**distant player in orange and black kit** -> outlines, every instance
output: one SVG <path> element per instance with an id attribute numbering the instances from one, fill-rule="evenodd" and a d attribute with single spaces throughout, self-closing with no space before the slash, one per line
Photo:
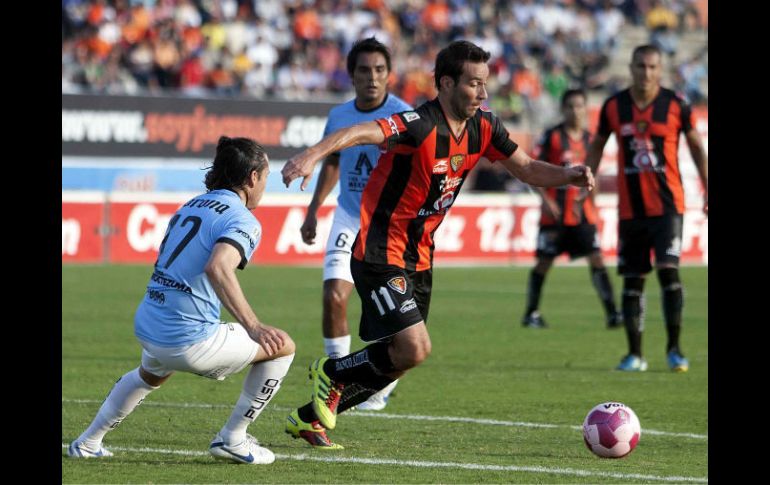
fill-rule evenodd
<path id="1" fill-rule="evenodd" d="M 486 84 L 489 73 L 489 53 L 467 41 L 456 41 L 440 51 L 436 58 L 435 75 L 438 97 L 412 110 L 337 131 L 288 161 L 282 171 L 286 186 L 297 177 L 304 177 L 301 187 L 306 187 L 317 161 L 346 147 L 362 144 L 378 144 L 384 150 L 363 192 L 361 210 L 361 226 L 353 248 L 351 271 L 362 305 L 359 335 L 369 346 L 340 358 L 322 357 L 311 364 L 310 373 L 313 384 L 312 401 L 297 410 L 303 420 L 319 420 L 325 429 L 335 428 L 337 414 L 364 400 L 425 360 L 431 352 L 431 343 L 425 323 L 429 310 L 432 280 L 433 235 L 454 201 L 468 173 L 482 157 L 501 163 L 516 177 L 532 185 L 557 186 L 572 184 L 593 188 L 594 178 L 586 166 L 560 167 L 532 159 L 511 140 L 501 121 L 481 106 L 487 97 Z"/>
<path id="2" fill-rule="evenodd" d="M 689 362 L 682 354 L 679 342 L 683 301 L 683 292 L 678 269 L 681 248 L 682 226 L 685 202 L 678 158 L 679 135 L 683 133 L 704 189 L 704 212 L 708 214 L 708 160 L 700 138 L 694 126 L 690 107 L 672 91 L 660 86 L 661 70 L 661 53 L 655 46 L 643 45 L 634 49 L 630 66 L 633 85 L 606 100 L 601 110 L 598 132 L 589 150 L 585 164 L 593 170 L 598 167 L 604 147 L 610 135 L 614 133 L 618 146 L 619 243 L 618 254 L 618 270 L 624 278 L 622 305 L 630 350 L 616 369 L 627 371 L 645 371 L 648 363 L 642 357 L 641 336 L 644 325 L 644 278 L 651 269 L 650 252 L 654 251 L 656 268 L 662 292 L 662 306 L 668 337 L 666 350 L 668 365 L 673 372 L 688 371 Z"/>
<path id="3" fill-rule="evenodd" d="M 587 256 L 590 264 L 592 282 L 603 304 L 608 328 L 617 328 L 623 325 L 622 316 L 616 309 L 613 289 L 601 254 L 596 225 L 597 219 L 596 208 L 591 198 L 578 199 L 580 189 L 572 186 L 545 188 L 535 187 L 542 199 L 542 208 L 536 254 L 537 261 L 529 276 L 527 295 L 527 307 L 521 324 L 529 328 L 544 328 L 548 326 L 538 310 L 544 280 L 556 257 L 565 252 L 573 259 Z M 569 89 L 562 95 L 561 110 L 565 121 L 546 130 L 539 141 L 535 151 L 535 157 L 560 166 L 583 164 L 590 139 L 590 134 L 587 129 L 587 101 L 585 92 L 578 89 Z"/>

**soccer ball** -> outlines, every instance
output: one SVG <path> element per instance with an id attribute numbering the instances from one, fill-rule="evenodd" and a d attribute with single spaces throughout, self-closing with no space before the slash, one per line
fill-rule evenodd
<path id="1" fill-rule="evenodd" d="M 583 435 L 586 446 L 597 456 L 608 458 L 618 458 L 626 456 L 636 447 L 641 435 L 640 422 L 632 409 L 624 404 L 617 402 L 606 402 L 596 406 L 589 411 L 583 423 Z"/>

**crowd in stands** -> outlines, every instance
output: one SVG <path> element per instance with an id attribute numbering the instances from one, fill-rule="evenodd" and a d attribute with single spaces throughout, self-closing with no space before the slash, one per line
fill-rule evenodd
<path id="1" fill-rule="evenodd" d="M 679 90 L 696 102 L 706 102 L 701 86 L 707 74 L 707 50 L 687 59 L 676 59 L 678 39 L 685 31 L 704 28 L 695 0 L 62 0 L 62 93 L 155 94 L 166 92 L 192 96 L 238 96 L 296 100 L 349 98 L 353 93 L 345 66 L 345 55 L 355 40 L 373 35 L 390 47 L 393 53 L 392 90 L 413 106 L 435 96 L 432 73 L 436 53 L 451 40 L 465 37 L 491 52 L 490 104 L 501 117 L 514 124 L 534 117 L 545 108 L 554 109 L 556 101 L 569 86 L 608 91 L 619 88 L 606 70 L 617 54 L 619 39 L 625 24 L 647 27 L 651 40 L 676 61 L 673 76 Z"/>

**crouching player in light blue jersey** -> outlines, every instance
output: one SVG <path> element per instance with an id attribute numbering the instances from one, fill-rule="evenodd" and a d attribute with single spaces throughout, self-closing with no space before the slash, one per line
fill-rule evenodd
<path id="1" fill-rule="evenodd" d="M 102 444 L 105 434 L 119 425 L 149 393 L 156 389 L 176 371 L 188 372 L 220 381 L 250 365 L 240 396 L 229 419 L 210 444 L 209 451 L 214 457 L 238 463 L 269 464 L 275 460 L 274 454 L 246 432 L 248 425 L 256 419 L 279 389 L 294 357 L 295 344 L 284 331 L 261 323 L 247 301 L 234 271 L 244 268 L 261 240 L 261 225 L 250 211 L 257 206 L 264 192 L 269 171 L 268 158 L 262 146 L 247 138 L 229 138 L 222 136 L 218 142 L 215 159 L 205 178 L 207 192 L 188 201 L 171 218 L 144 297 L 135 313 L 135 334 L 142 347 L 141 365 L 118 379 L 88 429 L 69 445 L 68 456 L 84 458 L 113 456 Z M 235 324 L 220 321 L 221 304 L 236 318 Z"/>
<path id="2" fill-rule="evenodd" d="M 322 329 L 325 351 L 331 357 L 336 358 L 350 354 L 351 339 L 347 319 L 347 305 L 354 285 L 350 267 L 351 248 L 360 226 L 361 194 L 381 154 L 377 145 L 363 145 L 345 149 L 326 158 L 321 167 L 318 181 L 301 230 L 303 241 L 307 244 L 313 244 L 316 236 L 318 210 L 339 179 L 339 194 L 325 253 L 323 275 L 323 302 Z M 355 98 L 331 109 L 324 132 L 324 137 L 340 129 L 412 109 L 407 103 L 386 91 L 391 68 L 391 56 L 386 46 L 372 37 L 357 41 L 347 55 L 347 69 L 355 90 Z M 316 423 L 305 422 L 298 416 L 289 416 L 286 431 L 298 438 L 300 434 L 316 448 L 342 448 L 331 444 Z M 365 410 L 380 410 L 385 407 L 390 393 L 396 385 L 396 381 L 356 407 Z"/>

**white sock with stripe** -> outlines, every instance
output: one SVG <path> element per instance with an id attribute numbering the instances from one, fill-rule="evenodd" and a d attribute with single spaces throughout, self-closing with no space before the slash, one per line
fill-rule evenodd
<path id="1" fill-rule="evenodd" d="M 103 403 L 94 419 L 88 428 L 78 437 L 77 441 L 83 442 L 88 449 L 97 450 L 107 432 L 117 427 L 144 399 L 149 393 L 158 388 L 147 384 L 139 375 L 138 367 L 124 375 L 117 381 Z"/>
<path id="2" fill-rule="evenodd" d="M 229 445 L 234 445 L 242 442 L 245 438 L 247 427 L 258 417 L 278 391 L 283 380 L 294 358 L 294 354 L 287 356 L 279 357 L 272 360 L 262 361 L 252 365 L 245 378 L 241 394 L 229 419 L 219 433 L 225 443 Z"/>
<path id="3" fill-rule="evenodd" d="M 326 354 L 331 358 L 339 358 L 347 355 L 350 353 L 351 337 L 349 334 L 341 337 L 331 338 L 324 338 L 324 349 Z"/>

